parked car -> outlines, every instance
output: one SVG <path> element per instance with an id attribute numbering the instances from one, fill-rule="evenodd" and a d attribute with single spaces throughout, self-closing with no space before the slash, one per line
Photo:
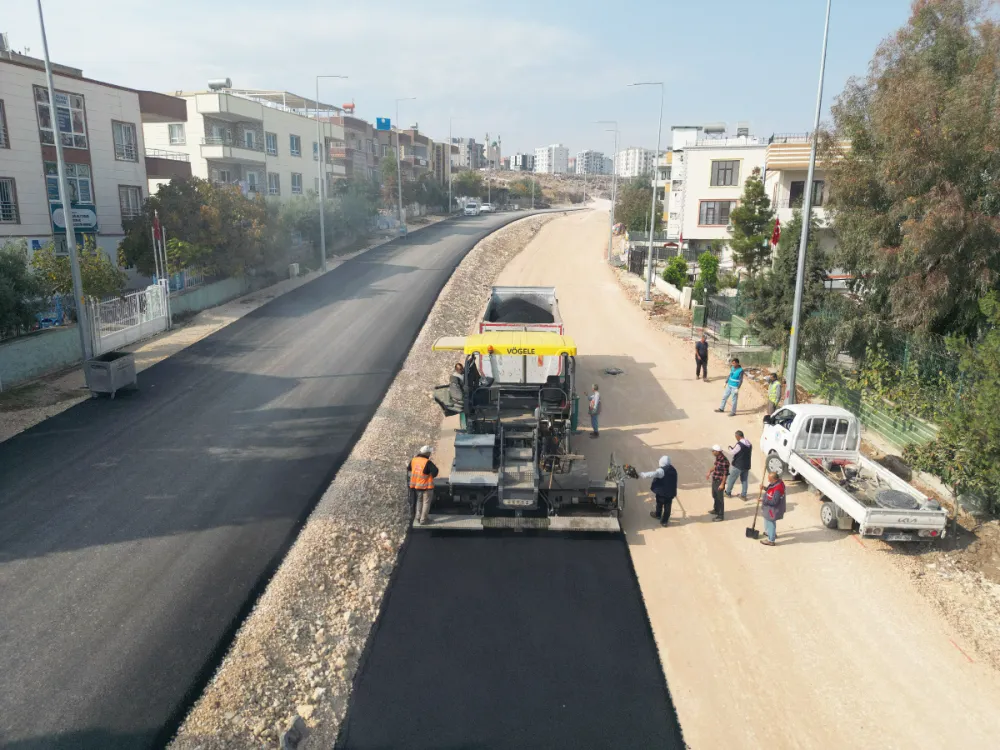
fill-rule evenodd
<path id="1" fill-rule="evenodd" d="M 483 203 L 480 207 L 480 213 L 491 213 L 495 212 L 494 206 L 490 203 Z"/>
<path id="2" fill-rule="evenodd" d="M 480 213 L 480 208 L 478 204 L 474 201 L 470 201 L 465 204 L 463 212 L 465 216 L 478 216 Z"/>

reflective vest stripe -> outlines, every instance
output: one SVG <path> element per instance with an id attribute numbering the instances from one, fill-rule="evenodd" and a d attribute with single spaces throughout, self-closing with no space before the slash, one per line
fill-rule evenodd
<path id="1" fill-rule="evenodd" d="M 433 490 L 433 477 L 423 474 L 428 458 L 421 456 L 412 458 L 410 464 L 411 474 L 409 487 L 413 489 L 420 490 Z"/>

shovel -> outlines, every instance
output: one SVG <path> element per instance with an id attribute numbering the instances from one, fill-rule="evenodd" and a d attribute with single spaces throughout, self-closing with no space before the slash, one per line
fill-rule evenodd
<path id="1" fill-rule="evenodd" d="M 746 538 L 754 539 L 758 539 L 760 535 L 760 531 L 755 528 L 763 493 L 763 486 L 761 486 L 755 511 L 754 519 L 751 527 L 745 529 L 745 534 Z"/>

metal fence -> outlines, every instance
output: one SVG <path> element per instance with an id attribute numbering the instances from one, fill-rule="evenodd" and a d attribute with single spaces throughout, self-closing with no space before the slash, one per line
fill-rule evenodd
<path id="1" fill-rule="evenodd" d="M 95 356 L 114 350 L 156 334 L 168 327 L 166 281 L 135 292 L 88 303 L 88 310 Z"/>

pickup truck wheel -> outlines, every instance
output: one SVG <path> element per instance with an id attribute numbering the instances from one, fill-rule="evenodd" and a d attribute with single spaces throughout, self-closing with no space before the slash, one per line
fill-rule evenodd
<path id="1" fill-rule="evenodd" d="M 820 510 L 820 519 L 824 526 L 829 529 L 838 529 L 837 512 L 836 507 L 832 501 L 828 500 L 823 500 Z"/>
<path id="2" fill-rule="evenodd" d="M 766 462 L 766 467 L 767 471 L 776 473 L 780 476 L 784 475 L 787 470 L 787 467 L 784 461 L 779 457 L 777 453 L 772 451 L 768 456 Z"/>

